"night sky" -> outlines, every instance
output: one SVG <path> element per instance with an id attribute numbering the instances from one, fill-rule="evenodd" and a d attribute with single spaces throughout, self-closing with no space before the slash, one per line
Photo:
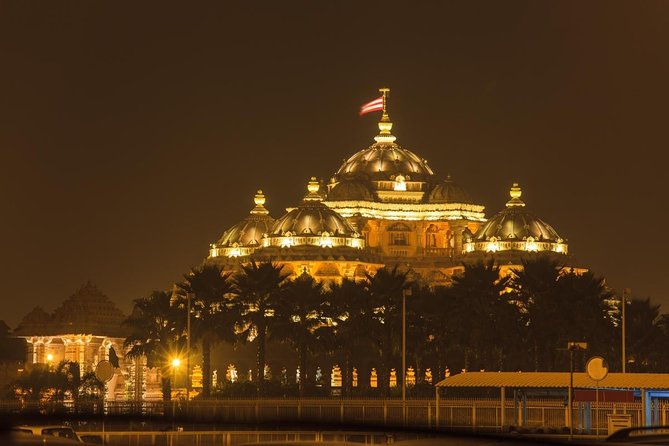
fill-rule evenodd
<path id="1" fill-rule="evenodd" d="M 358 106 L 378 96 L 378 87 L 391 87 L 389 109 L 398 143 L 427 159 L 439 177 L 452 174 L 491 215 L 504 207 L 512 181 L 521 182 L 524 202 L 563 236 L 580 263 L 605 276 L 613 288 L 631 287 L 635 296 L 650 296 L 669 310 L 666 272 L 669 255 L 666 152 L 669 145 L 669 2 L 406 2 L 400 4 L 351 1 L 253 2 L 211 6 L 189 3 L 0 1 L 0 276 L 3 305 L 0 317 L 14 327 L 35 304 L 51 310 L 89 278 L 128 313 L 132 300 L 169 285 L 208 254 L 208 247 L 225 229 L 249 213 L 256 188 L 266 191 L 270 211 L 276 218 L 302 198 L 309 175 L 328 179 L 348 156 L 372 143 L 378 115 L 357 116 Z"/>

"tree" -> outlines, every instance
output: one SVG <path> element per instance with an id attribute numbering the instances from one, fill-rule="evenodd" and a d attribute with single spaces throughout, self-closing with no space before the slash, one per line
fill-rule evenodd
<path id="1" fill-rule="evenodd" d="M 352 370 L 356 368 L 360 377 L 358 385 L 362 388 L 368 387 L 371 363 L 379 352 L 375 342 L 378 332 L 378 321 L 374 316 L 375 305 L 366 293 L 366 282 L 357 282 L 353 280 L 344 278 L 340 284 L 332 284 L 328 297 L 322 313 L 331 320 L 331 326 L 318 328 L 316 336 L 324 340 L 320 345 L 327 345 L 333 354 L 341 359 L 343 388 L 344 392 L 350 395 L 352 390 Z"/>
<path id="2" fill-rule="evenodd" d="M 454 277 L 451 290 L 455 300 L 454 317 L 460 322 L 457 328 L 456 336 L 465 354 L 465 368 L 503 370 L 508 367 L 508 355 L 513 349 L 517 349 L 517 343 L 520 339 L 518 333 L 520 314 L 518 306 L 514 302 L 514 296 L 508 292 L 508 277 L 501 277 L 499 267 L 491 260 L 466 265 L 463 273 Z"/>
<path id="3" fill-rule="evenodd" d="M 201 342 L 202 364 L 202 396 L 208 398 L 211 393 L 211 346 L 220 340 L 234 342 L 235 336 L 234 329 L 239 317 L 236 300 L 232 298 L 233 286 L 229 278 L 230 274 L 224 273 L 218 265 L 205 265 L 201 267 L 192 269 L 185 277 L 185 281 L 179 285 L 182 292 L 180 306 L 186 312 L 188 292 L 192 295 L 191 308 L 191 337 Z M 190 371 L 186 371 L 189 376 Z"/>
<path id="4" fill-rule="evenodd" d="M 658 371 L 661 367 L 664 351 L 657 346 L 664 345 L 662 327 L 663 320 L 660 314 L 660 305 L 652 304 L 650 298 L 643 299 L 633 298 L 628 302 L 626 310 L 626 338 L 627 372 L 645 372 Z"/>
<path id="5" fill-rule="evenodd" d="M 244 341 L 256 339 L 257 345 L 257 367 L 256 376 L 257 388 L 259 395 L 263 395 L 264 383 L 265 360 L 266 344 L 268 335 L 274 327 L 272 323 L 279 306 L 280 287 L 289 275 L 282 272 L 284 266 L 270 261 L 257 263 L 253 260 L 250 264 L 241 266 L 241 272 L 235 275 L 233 279 L 239 303 L 242 307 L 240 329 L 237 333 L 240 339 Z"/>
<path id="6" fill-rule="evenodd" d="M 384 267 L 380 269 L 373 275 L 367 274 L 367 285 L 366 289 L 369 297 L 375 306 L 373 313 L 377 324 L 373 327 L 379 329 L 372 333 L 378 348 L 379 366 L 378 370 L 379 386 L 383 392 L 388 392 L 390 373 L 393 364 L 398 363 L 397 358 L 401 355 L 402 303 L 402 292 L 411 286 L 408 281 L 408 271 L 401 271 L 396 265 L 393 268 Z"/>
<path id="7" fill-rule="evenodd" d="M 124 346 L 127 358 L 134 358 L 147 357 L 147 367 L 152 368 L 157 366 L 161 367 L 163 400 L 171 400 L 171 386 L 169 368 L 168 364 L 170 356 L 176 353 L 183 327 L 179 325 L 179 321 L 184 319 L 179 314 L 179 310 L 172 302 L 172 293 L 165 291 L 153 291 L 150 296 L 135 300 L 132 314 L 123 322 L 130 330 L 130 335 L 124 340 Z"/>
<path id="8" fill-rule="evenodd" d="M 568 341 L 583 341 L 589 344 L 589 354 L 600 354 L 610 361 L 614 359 L 615 349 L 610 340 L 614 335 L 614 320 L 611 315 L 610 299 L 612 295 L 605 285 L 604 280 L 590 272 L 579 273 L 564 270 L 557 262 L 547 257 L 542 256 L 523 262 L 523 271 L 518 271 L 513 281 L 513 287 L 524 304 L 528 319 L 529 341 L 534 344 L 536 370 L 568 370 L 568 356 L 564 351 Z"/>
<path id="9" fill-rule="evenodd" d="M 291 343 L 297 354 L 300 374 L 299 392 L 303 397 L 307 381 L 312 380 L 308 360 L 309 356 L 314 354 L 316 350 L 316 338 L 315 331 L 320 327 L 327 325 L 322 316 L 325 295 L 322 282 L 318 282 L 311 276 L 307 274 L 302 274 L 297 279 L 287 282 L 283 285 L 277 307 L 276 322 L 274 330 L 276 338 Z"/>
<path id="10" fill-rule="evenodd" d="M 539 256 L 534 258 L 522 261 L 522 269 L 515 271 L 511 284 L 528 314 L 528 338 L 533 355 L 533 364 L 529 368 L 536 370 L 554 370 L 557 358 L 556 341 L 562 335 L 560 326 L 556 323 L 558 318 L 563 310 L 557 286 L 563 267 L 557 261 L 546 256 Z"/>

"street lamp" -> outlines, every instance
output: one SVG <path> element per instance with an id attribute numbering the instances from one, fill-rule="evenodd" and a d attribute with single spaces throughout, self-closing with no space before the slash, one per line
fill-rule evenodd
<path id="1" fill-rule="evenodd" d="M 575 342 L 571 341 L 567 343 L 567 349 L 570 355 L 570 381 L 568 395 L 568 406 L 569 428 L 569 437 L 570 441 L 573 440 L 573 372 L 573 355 L 574 351 L 582 351 L 587 349 L 588 345 L 586 342 Z"/>
<path id="2" fill-rule="evenodd" d="M 178 357 L 174 357 L 171 361 L 171 365 L 173 374 L 172 373 L 173 379 L 173 385 L 172 383 L 173 391 L 176 389 L 176 373 L 181 363 L 181 361 Z M 173 398 L 173 417 L 175 417 L 176 409 L 176 391 L 175 394 L 175 398 Z"/>
<path id="3" fill-rule="evenodd" d="M 407 421 L 406 404 L 406 389 L 407 385 L 406 380 L 406 297 L 411 295 L 411 288 L 407 288 L 402 290 L 402 398 L 403 418 L 403 422 L 405 426 Z"/>
<path id="4" fill-rule="evenodd" d="M 621 307 L 621 344 L 621 348 L 622 358 L 621 363 L 622 373 L 626 373 L 626 317 L 626 313 L 627 295 L 630 294 L 630 290 L 626 288 L 622 290 Z"/>

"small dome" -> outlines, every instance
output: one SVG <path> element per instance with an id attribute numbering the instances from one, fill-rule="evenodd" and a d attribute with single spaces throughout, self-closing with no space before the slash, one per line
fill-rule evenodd
<path id="1" fill-rule="evenodd" d="M 553 227 L 525 208 L 525 204 L 520 198 L 523 192 L 515 182 L 510 192 L 511 199 L 506 203 L 506 208 L 494 216 L 487 222 L 471 237 L 471 241 L 466 244 L 465 248 L 466 252 L 479 251 L 494 251 L 513 250 L 536 251 L 554 251 L 563 254 L 567 254 L 567 245 Z"/>
<path id="2" fill-rule="evenodd" d="M 331 236 L 346 237 L 358 236 L 355 231 L 340 214 L 331 209 L 321 202 L 322 198 L 318 192 L 318 182 L 312 177 L 308 189 L 309 192 L 301 204 L 288 212 L 276 221 L 271 231 L 270 236 L 282 236 L 288 233 L 296 236 L 303 235 L 314 236 L 326 233 Z"/>
<path id="3" fill-rule="evenodd" d="M 428 201 L 431 203 L 456 203 L 473 204 L 473 201 L 467 191 L 449 177 L 444 181 L 436 185 L 430 193 Z"/>
<path id="4" fill-rule="evenodd" d="M 224 232 L 220 239 L 214 244 L 218 248 L 222 248 L 236 246 L 259 246 L 264 234 L 269 233 L 275 221 L 264 206 L 265 201 L 265 197 L 262 190 L 258 190 L 254 198 L 255 206 L 247 217 Z"/>
<path id="5" fill-rule="evenodd" d="M 360 181 L 352 180 L 344 180 L 334 185 L 327 195 L 327 199 L 331 201 L 346 201 L 350 200 L 363 201 L 372 201 L 373 197 L 368 187 Z"/>

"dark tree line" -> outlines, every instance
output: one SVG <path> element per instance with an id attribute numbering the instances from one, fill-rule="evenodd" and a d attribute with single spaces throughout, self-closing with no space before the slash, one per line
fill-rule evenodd
<path id="1" fill-rule="evenodd" d="M 200 353 L 203 373 L 202 397 L 211 396 L 211 349 L 217 342 L 240 343 L 255 342 L 257 362 L 253 383 L 259 394 L 264 395 L 267 342 L 283 342 L 292 347 L 300 373 L 299 393 L 307 394 L 317 385 L 316 368 L 324 374 L 321 381 L 327 386 L 332 365 L 337 364 L 342 372 L 342 392 L 346 395 L 369 392 L 387 396 L 391 391 L 390 378 L 393 368 L 401 386 L 401 341 L 403 293 L 411 292 L 406 298 L 407 336 L 407 365 L 416 371 L 416 387 L 425 386 L 428 368 L 435 382 L 461 370 L 514 371 L 559 371 L 568 369 L 568 355 L 565 349 L 567 341 L 588 341 L 589 349 L 581 359 L 598 354 L 606 358 L 612 371 L 620 370 L 621 321 L 619 307 L 603 279 L 590 272 L 576 274 L 544 256 L 523 262 L 522 269 L 504 277 L 492 261 L 464 266 L 464 272 L 455 277 L 451 286 L 431 288 L 413 280 L 411 272 L 393 268 L 384 268 L 360 281 L 347 280 L 326 286 L 306 274 L 290 281 L 280 265 L 272 263 L 251 263 L 234 275 L 222 272 L 218 266 L 206 265 L 189 272 L 175 292 L 156 291 L 151 296 L 135 301 L 135 310 L 126 323 L 132 331 L 125 344 L 131 356 L 147 356 L 149 366 L 168 367 L 167 358 L 176 349 L 184 349 L 186 295 L 191 295 L 191 340 Z M 627 331 L 628 371 L 669 372 L 669 316 L 660 314 L 659 307 L 649 300 L 632 299 L 627 306 Z M 378 381 L 377 389 L 370 389 L 370 372 L 376 370 Z M 164 373 L 164 396 L 169 397 L 169 373 Z"/>

